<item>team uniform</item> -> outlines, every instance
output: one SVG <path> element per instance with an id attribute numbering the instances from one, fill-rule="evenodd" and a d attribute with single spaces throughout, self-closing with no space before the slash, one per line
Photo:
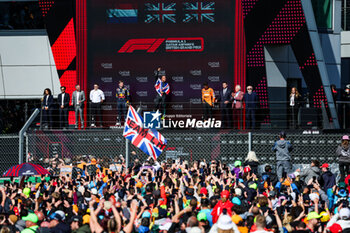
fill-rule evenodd
<path id="1" fill-rule="evenodd" d="M 170 87 L 168 83 L 160 81 L 162 80 L 160 79 L 159 78 L 156 82 L 155 87 L 157 94 L 157 95 L 154 101 L 155 103 L 155 109 L 157 110 L 161 110 L 162 114 L 165 114 L 165 103 L 166 95 L 169 95 L 170 91 Z"/>
<path id="2" fill-rule="evenodd" d="M 215 100 L 215 96 L 214 92 L 212 88 L 204 89 L 203 87 L 202 92 L 202 98 L 203 108 L 204 116 L 204 120 L 208 120 L 208 115 L 210 119 L 211 117 L 212 119 L 212 110 L 213 104 Z"/>
<path id="3" fill-rule="evenodd" d="M 127 106 L 129 103 L 130 99 L 130 95 L 129 90 L 125 87 L 123 86 L 122 88 L 118 87 L 116 90 L 117 106 L 118 115 L 117 118 L 117 124 L 119 123 L 120 125 L 123 116 L 125 122 L 126 117 Z"/>

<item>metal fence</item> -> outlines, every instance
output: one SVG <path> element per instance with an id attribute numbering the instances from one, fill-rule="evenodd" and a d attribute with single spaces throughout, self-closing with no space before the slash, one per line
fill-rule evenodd
<path id="1" fill-rule="evenodd" d="M 244 160 L 250 148 L 256 152 L 261 164 L 275 164 L 275 156 L 271 149 L 277 138 L 277 133 L 265 133 L 255 132 L 251 134 L 251 141 L 248 133 L 241 133 L 225 130 L 200 130 L 182 131 L 162 130 L 161 132 L 168 141 L 167 147 L 160 156 L 159 161 L 180 158 L 191 161 L 203 159 L 210 160 L 217 159 L 229 164 L 233 164 L 235 160 Z M 122 130 L 91 130 L 87 131 L 35 131 L 27 133 L 27 153 L 30 153 L 34 161 L 39 162 L 56 154 L 63 158 L 69 158 L 73 159 L 78 158 L 82 155 L 90 155 L 102 159 L 106 162 L 111 163 L 121 155 L 125 156 L 126 141 L 122 135 Z M 317 159 L 321 162 L 333 163 L 337 162 L 335 151 L 338 144 L 340 144 L 341 134 L 321 134 L 317 135 L 313 134 L 305 135 L 301 131 L 286 135 L 294 147 L 292 154 L 294 164 L 309 164 L 311 160 Z M 147 155 L 133 145 L 130 145 L 130 152 L 134 151 L 137 153 L 131 153 L 130 158 L 131 163 L 136 157 L 142 161 L 146 159 Z"/>
<path id="2" fill-rule="evenodd" d="M 17 135 L 3 135 L 1 136 L 0 137 L 0 153 L 1 157 L 0 162 L 0 174 L 2 174 L 10 167 L 19 163 L 19 136 Z"/>

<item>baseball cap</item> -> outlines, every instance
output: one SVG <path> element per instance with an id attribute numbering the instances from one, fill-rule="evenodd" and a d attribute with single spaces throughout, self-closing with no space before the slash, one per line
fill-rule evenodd
<path id="1" fill-rule="evenodd" d="M 225 197 L 228 198 L 230 194 L 228 190 L 225 190 L 221 192 L 221 197 Z"/>
<path id="2" fill-rule="evenodd" d="M 315 199 L 319 199 L 319 195 L 316 193 L 312 193 L 308 195 L 310 196 L 309 197 L 311 201 L 314 201 Z"/>
<path id="3" fill-rule="evenodd" d="M 192 227 L 189 232 L 192 233 L 200 233 L 203 231 L 198 227 Z"/>
<path id="4" fill-rule="evenodd" d="M 228 230 L 233 228 L 234 224 L 230 216 L 226 215 L 221 215 L 218 220 L 217 223 L 218 228 L 222 230 Z"/>
<path id="5" fill-rule="evenodd" d="M 249 182 L 248 185 L 249 188 L 254 189 L 256 190 L 257 188 L 257 184 L 253 182 Z"/>
<path id="6" fill-rule="evenodd" d="M 83 216 L 83 224 L 89 224 L 90 222 L 90 215 L 87 215 L 87 214 Z"/>
<path id="7" fill-rule="evenodd" d="M 237 205 L 241 205 L 241 201 L 238 197 L 234 197 L 232 200 L 232 203 Z"/>
<path id="8" fill-rule="evenodd" d="M 341 210 L 340 208 L 339 214 L 340 218 L 345 219 L 343 218 L 347 219 L 350 218 L 350 209 L 348 208 L 342 208 Z"/>
<path id="9" fill-rule="evenodd" d="M 327 163 L 323 163 L 325 164 L 322 164 L 321 168 L 329 168 L 329 164 Z"/>
<path id="10" fill-rule="evenodd" d="M 74 216 L 71 218 L 71 222 L 82 222 L 82 217 L 80 216 Z"/>
<path id="11" fill-rule="evenodd" d="M 286 138 L 286 133 L 283 131 L 282 130 L 279 134 L 280 137 L 282 138 Z"/>
<path id="12" fill-rule="evenodd" d="M 200 190 L 200 194 L 208 195 L 208 190 L 204 187 L 203 186 Z"/>
<path id="13" fill-rule="evenodd" d="M 307 220 L 316 219 L 318 219 L 322 217 L 322 216 L 317 213 L 318 212 L 313 211 L 311 212 L 307 215 Z"/>
<path id="14" fill-rule="evenodd" d="M 238 188 L 234 188 L 236 189 L 234 190 L 236 195 L 239 196 L 243 195 L 242 194 L 242 189 Z"/>
<path id="15" fill-rule="evenodd" d="M 96 164 L 96 159 L 94 158 L 92 159 L 91 160 L 91 164 L 94 165 Z"/>
<path id="16" fill-rule="evenodd" d="M 31 190 L 30 189 L 26 187 L 26 188 L 23 189 L 22 193 L 28 198 L 30 194 Z"/>
<path id="17" fill-rule="evenodd" d="M 92 188 L 94 189 L 91 189 L 91 194 L 96 195 L 98 194 L 98 192 L 96 188 Z"/>
<path id="18" fill-rule="evenodd" d="M 22 220 L 27 221 L 34 222 L 32 223 L 37 223 L 38 221 L 38 216 L 36 214 L 32 213 L 28 213 L 28 215 L 23 217 L 22 216 Z"/>
<path id="19" fill-rule="evenodd" d="M 276 196 L 276 192 L 272 190 L 272 191 L 269 192 L 269 196 L 272 197 Z"/>
<path id="20" fill-rule="evenodd" d="M 112 208 L 112 202 L 108 201 L 105 201 L 104 204 L 104 208 L 107 212 L 108 211 Z"/>
<path id="21" fill-rule="evenodd" d="M 347 193 L 345 189 L 341 189 L 338 191 L 338 195 L 342 197 L 346 197 L 347 195 Z"/>
<path id="22" fill-rule="evenodd" d="M 237 224 L 242 221 L 243 221 L 242 217 L 239 215 L 232 215 L 232 217 L 231 218 L 234 223 Z"/>
<path id="23" fill-rule="evenodd" d="M 339 224 L 335 223 L 330 227 L 329 228 L 330 232 L 333 233 L 338 233 L 342 232 L 342 228 Z"/>
<path id="24" fill-rule="evenodd" d="M 234 162 L 234 166 L 236 167 L 240 167 L 242 164 L 242 162 L 238 160 Z"/>
<path id="25" fill-rule="evenodd" d="M 247 173 L 251 171 L 251 168 L 249 167 L 245 167 L 244 169 L 244 173 Z"/>
<path id="26" fill-rule="evenodd" d="M 16 215 L 13 214 L 9 216 L 9 218 L 14 225 L 17 221 L 18 219 L 18 217 Z"/>
<path id="27" fill-rule="evenodd" d="M 198 212 L 197 219 L 199 221 L 206 221 L 207 219 L 207 217 L 205 213 L 204 212 L 200 212 L 199 214 Z"/>
<path id="28" fill-rule="evenodd" d="M 346 186 L 345 182 L 339 182 L 338 187 L 341 188 L 345 189 L 346 187 Z"/>
<path id="29" fill-rule="evenodd" d="M 323 211 L 319 214 L 323 217 L 321 217 L 321 222 L 328 222 L 330 219 L 330 217 L 328 213 L 324 211 Z"/>
<path id="30" fill-rule="evenodd" d="M 151 217 L 151 213 L 148 211 L 144 211 L 142 215 L 142 218 L 150 218 Z"/>
<path id="31" fill-rule="evenodd" d="M 342 140 L 349 140 L 349 136 L 348 135 L 344 135 L 342 138 Z"/>

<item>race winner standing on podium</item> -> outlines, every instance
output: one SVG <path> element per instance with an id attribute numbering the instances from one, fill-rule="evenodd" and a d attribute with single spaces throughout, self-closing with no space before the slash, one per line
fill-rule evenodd
<path id="1" fill-rule="evenodd" d="M 118 86 L 117 90 L 116 88 L 117 107 L 118 112 L 117 121 L 117 125 L 121 125 L 122 119 L 122 117 L 125 122 L 126 116 L 127 104 L 128 106 L 130 99 L 130 94 L 128 89 L 124 86 L 124 82 L 121 80 L 120 79 Z"/>
<path id="2" fill-rule="evenodd" d="M 157 95 L 154 101 L 155 103 L 155 108 L 156 110 L 160 110 L 163 115 L 162 117 L 164 117 L 165 113 L 165 104 L 166 96 L 170 94 L 170 87 L 168 83 L 166 81 L 166 77 L 167 76 L 163 75 L 160 77 L 161 68 L 158 68 L 157 73 L 157 77 L 156 75 L 157 81 L 156 79 L 155 89 L 157 93 Z"/>

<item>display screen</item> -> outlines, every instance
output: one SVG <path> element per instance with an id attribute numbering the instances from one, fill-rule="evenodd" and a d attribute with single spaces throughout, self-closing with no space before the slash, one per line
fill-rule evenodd
<path id="1" fill-rule="evenodd" d="M 233 90 L 233 61 L 234 45 L 233 41 L 234 33 L 234 2 L 227 0 L 205 1 L 193 1 L 183 0 L 165 1 L 123 0 L 118 1 L 104 0 L 88 0 L 87 22 L 88 46 L 88 91 L 92 90 L 94 82 L 99 84 L 106 96 L 106 102 L 102 108 L 106 111 L 116 111 L 116 104 L 111 104 L 116 102 L 116 90 L 119 80 L 123 80 L 125 84 L 130 90 L 131 98 L 134 105 L 141 103 L 144 109 L 150 109 L 154 107 L 153 101 L 156 96 L 154 72 L 160 66 L 165 72 L 171 91 L 167 99 L 167 113 L 191 113 L 200 116 L 202 112 L 195 110 L 201 108 L 201 94 L 202 84 L 206 82 L 218 93 L 225 80 Z"/>

